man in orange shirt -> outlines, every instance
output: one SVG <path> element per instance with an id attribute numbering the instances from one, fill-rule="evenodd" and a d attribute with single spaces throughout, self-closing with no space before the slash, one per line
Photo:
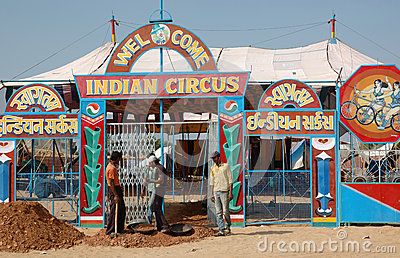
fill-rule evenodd
<path id="1" fill-rule="evenodd" d="M 106 171 L 106 178 L 108 186 L 108 199 L 110 202 L 110 211 L 107 222 L 107 227 L 106 234 L 109 235 L 115 232 L 115 215 L 116 207 L 118 204 L 117 225 L 117 233 L 123 233 L 125 224 L 126 209 L 123 197 L 123 191 L 119 181 L 118 168 L 119 164 L 122 159 L 122 153 L 115 151 L 111 154 L 110 160 L 111 160 L 107 166 Z"/>

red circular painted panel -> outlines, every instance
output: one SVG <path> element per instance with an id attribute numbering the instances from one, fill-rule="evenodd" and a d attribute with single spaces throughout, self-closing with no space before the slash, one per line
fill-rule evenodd
<path id="1" fill-rule="evenodd" d="M 359 138 L 362 142 L 396 142 L 400 136 L 400 72 L 396 66 L 376 65 L 378 66 L 361 66 L 344 84 L 340 89 L 340 116 L 341 122 Z"/>

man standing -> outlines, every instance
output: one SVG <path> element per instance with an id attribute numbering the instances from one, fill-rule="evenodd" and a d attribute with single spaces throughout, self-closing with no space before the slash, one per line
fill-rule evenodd
<path id="1" fill-rule="evenodd" d="M 165 233 L 169 232 L 169 227 L 168 223 L 165 218 L 162 208 L 165 193 L 166 189 L 166 185 L 167 181 L 165 177 L 166 172 L 167 172 L 165 168 L 160 164 L 158 159 L 154 156 L 150 156 L 148 159 L 149 166 L 152 168 L 155 168 L 155 172 L 154 179 L 148 178 L 145 183 L 155 183 L 155 195 L 154 192 L 151 196 L 152 199 L 154 196 L 154 200 L 151 206 L 151 212 L 155 212 L 157 230 Z"/>
<path id="2" fill-rule="evenodd" d="M 212 199 L 215 203 L 216 212 L 217 216 L 217 222 L 219 230 L 216 236 L 223 236 L 231 233 L 230 228 L 231 224 L 229 208 L 229 201 L 233 199 L 232 190 L 232 175 L 228 163 L 221 163 L 220 154 L 218 151 L 215 151 L 211 157 L 214 163 L 211 169 L 210 182 L 212 196 Z M 226 222 L 226 227 L 224 221 L 224 217 Z"/>
<path id="3" fill-rule="evenodd" d="M 123 197 L 123 191 L 119 181 L 118 168 L 119 164 L 122 159 L 122 153 L 115 151 L 111 155 L 109 165 L 107 165 L 106 172 L 106 178 L 108 186 L 108 199 L 110 202 L 110 211 L 107 222 L 107 227 L 106 234 L 109 235 L 115 233 L 115 227 L 117 227 L 117 233 L 123 233 L 125 224 L 126 209 Z M 115 225 L 115 216 L 117 216 L 117 225 Z M 117 208 L 117 215 L 115 214 Z"/>

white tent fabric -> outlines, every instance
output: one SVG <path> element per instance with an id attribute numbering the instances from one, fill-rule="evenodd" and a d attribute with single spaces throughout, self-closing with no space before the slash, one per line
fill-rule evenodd
<path id="1" fill-rule="evenodd" d="M 338 77 L 338 73 L 342 67 L 341 79 L 346 80 L 360 65 L 367 64 L 377 64 L 378 61 L 365 55 L 342 42 L 338 39 L 336 44 L 330 44 L 328 39 L 320 42 L 301 47 L 285 49 L 268 49 L 252 47 L 217 48 L 211 48 L 214 57 L 219 71 L 250 71 L 250 82 L 265 82 L 274 81 L 282 79 L 296 79 L 309 82 L 312 81 L 336 81 Z M 23 79 L 16 83 L 3 83 L 6 85 L 23 85 L 25 81 L 45 81 L 74 80 L 73 75 L 82 74 L 104 74 L 110 54 L 114 47 L 113 43 L 107 43 L 88 54 L 72 62 L 61 67 L 38 75 Z M 154 72 L 159 71 L 159 50 L 150 50 L 140 57 L 139 61 L 132 67 L 132 72 Z M 187 61 L 175 51 L 169 50 L 164 52 L 164 71 L 168 72 L 179 71 L 190 71 L 191 69 Z"/>
<path id="2" fill-rule="evenodd" d="M 114 43 L 109 42 L 103 45 L 89 53 L 78 59 L 59 68 L 30 77 L 22 79 L 18 82 L 9 82 L 3 83 L 7 86 L 16 85 L 23 85 L 30 84 L 34 82 L 46 81 L 46 83 L 51 84 L 56 84 L 60 81 L 74 81 L 74 74 L 91 74 L 104 73 L 106 65 L 107 66 L 109 57 L 114 48 Z"/>

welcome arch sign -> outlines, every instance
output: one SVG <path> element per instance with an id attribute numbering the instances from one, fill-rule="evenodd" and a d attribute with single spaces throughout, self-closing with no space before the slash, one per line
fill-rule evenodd
<path id="1" fill-rule="evenodd" d="M 228 162 L 231 167 L 234 179 L 233 192 L 234 197 L 229 206 L 232 213 L 232 222 L 239 226 L 244 224 L 243 179 L 243 122 L 244 96 L 249 76 L 249 72 L 236 71 L 232 72 L 219 72 L 214 58 L 210 50 L 201 39 L 190 31 L 178 25 L 172 24 L 157 23 L 146 25 L 132 32 L 117 46 L 112 54 L 104 75 L 75 75 L 81 98 L 81 109 L 82 115 L 81 130 L 82 134 L 81 153 L 85 154 L 81 158 L 81 194 L 80 225 L 85 226 L 104 226 L 104 172 L 106 164 L 105 139 L 106 117 L 106 100 L 135 99 L 205 98 L 218 98 L 218 107 L 220 132 L 218 137 L 222 162 Z M 160 47 L 177 51 L 188 63 L 194 72 L 175 72 L 141 73 L 133 72 L 132 68 L 136 62 L 140 62 L 140 58 L 143 54 L 152 49 L 159 49 Z"/>

